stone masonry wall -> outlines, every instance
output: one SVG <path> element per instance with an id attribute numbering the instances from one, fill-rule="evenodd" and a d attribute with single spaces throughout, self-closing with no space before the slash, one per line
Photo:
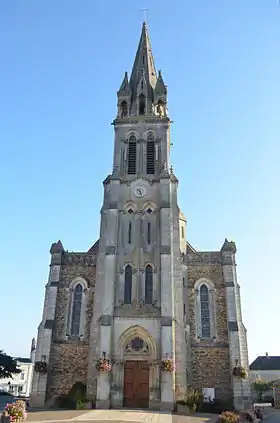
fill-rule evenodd
<path id="1" fill-rule="evenodd" d="M 86 385 L 87 364 L 88 350 L 88 344 L 82 343 L 53 343 L 51 349 L 51 360 L 49 365 L 48 374 L 47 397 L 46 404 L 50 406 L 54 405 L 56 398 L 67 394 L 76 382 L 81 382 Z"/>
<path id="2" fill-rule="evenodd" d="M 231 378 L 227 316 L 226 295 L 226 289 L 224 285 L 222 266 L 219 260 L 219 253 L 214 255 L 215 259 L 211 264 L 211 259 L 203 262 L 188 260 L 188 305 L 187 309 L 188 315 L 188 322 L 190 326 L 191 358 L 191 373 L 189 376 L 189 382 L 192 387 L 197 388 L 215 388 L 215 393 L 216 397 L 224 401 L 230 401 L 233 397 Z M 201 278 L 205 278 L 209 280 L 214 284 L 215 290 L 215 307 L 216 339 L 212 340 L 200 340 L 196 338 L 195 295 L 194 283 Z"/>
<path id="3" fill-rule="evenodd" d="M 50 406 L 54 404 L 55 398 L 67 394 L 73 385 L 77 382 L 83 382 L 86 386 L 88 355 L 88 347 L 90 326 L 93 314 L 94 300 L 95 275 L 96 273 L 95 256 L 89 256 L 88 254 L 64 253 L 62 262 L 60 278 L 58 287 L 54 327 L 50 355 L 48 374 L 46 404 Z M 69 287 L 72 281 L 78 277 L 82 277 L 88 282 L 86 315 L 84 336 L 83 340 L 76 339 L 72 339 L 67 336 L 67 327 L 69 300 Z"/>

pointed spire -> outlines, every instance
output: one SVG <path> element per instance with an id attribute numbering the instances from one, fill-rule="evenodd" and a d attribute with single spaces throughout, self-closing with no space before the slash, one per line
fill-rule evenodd
<path id="1" fill-rule="evenodd" d="M 34 337 L 32 338 L 31 347 L 31 354 L 36 348 L 36 342 Z"/>
<path id="2" fill-rule="evenodd" d="M 130 93 L 131 91 L 128 78 L 128 74 L 126 71 L 125 74 L 119 90 L 118 93 L 118 94 L 123 93 Z"/>
<path id="3" fill-rule="evenodd" d="M 51 247 L 50 252 L 52 254 L 56 254 L 64 252 L 64 249 L 62 244 L 60 240 L 56 243 L 53 243 Z"/>
<path id="4" fill-rule="evenodd" d="M 158 95 L 166 95 L 167 93 L 167 88 L 165 84 L 164 83 L 161 72 L 160 70 L 159 72 L 155 89 L 155 93 Z"/>
<path id="5" fill-rule="evenodd" d="M 132 90 L 136 90 L 139 81 L 143 73 L 148 84 L 154 89 L 156 85 L 157 79 L 156 71 L 155 67 L 154 60 L 152 53 L 151 45 L 148 33 L 146 22 L 143 22 L 141 35 L 137 51 L 135 58 L 131 76 L 130 81 L 130 85 Z"/>

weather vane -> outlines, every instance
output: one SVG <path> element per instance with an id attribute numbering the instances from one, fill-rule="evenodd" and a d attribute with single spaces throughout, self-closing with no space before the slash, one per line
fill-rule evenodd
<path id="1" fill-rule="evenodd" d="M 146 8 L 141 8 L 143 9 L 139 9 L 142 11 L 143 15 L 143 21 L 146 22 L 147 20 L 147 15 L 148 9 Z"/>

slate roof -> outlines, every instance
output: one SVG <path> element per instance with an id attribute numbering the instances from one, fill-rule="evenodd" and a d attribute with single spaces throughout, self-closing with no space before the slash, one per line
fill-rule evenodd
<path id="1" fill-rule="evenodd" d="M 250 367 L 249 365 L 250 370 L 257 370 L 261 371 L 268 370 L 280 370 L 280 356 L 269 356 L 265 355 L 267 356 L 260 356 L 255 359 L 251 364 Z"/>
<path id="2" fill-rule="evenodd" d="M 32 362 L 30 358 L 26 358 L 19 357 L 15 358 L 17 362 L 22 363 L 30 363 Z"/>
<path id="3" fill-rule="evenodd" d="M 96 253 L 98 252 L 99 244 L 99 238 L 88 251 L 88 253 Z"/>
<path id="4" fill-rule="evenodd" d="M 130 81 L 130 86 L 132 91 L 136 92 L 138 84 L 143 72 L 143 70 L 148 84 L 154 89 L 156 85 L 157 81 L 157 77 L 156 70 L 149 37 L 146 23 L 144 22 L 142 26 L 142 31 L 132 71 Z M 143 62 L 143 57 L 146 59 Z"/>

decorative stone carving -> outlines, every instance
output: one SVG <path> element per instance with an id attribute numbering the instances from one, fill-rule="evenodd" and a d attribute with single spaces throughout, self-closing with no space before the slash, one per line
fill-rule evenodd
<path id="1" fill-rule="evenodd" d="M 125 349 L 125 353 L 138 353 L 136 354 L 143 353 L 149 353 L 149 348 L 146 342 L 142 339 L 138 337 L 134 337 L 126 346 Z"/>
<path id="2" fill-rule="evenodd" d="M 63 264 L 66 265 L 79 265 L 87 267 L 88 266 L 94 266 L 95 264 L 95 256 L 89 255 L 88 254 L 82 255 L 78 255 L 74 253 L 72 255 L 71 253 L 66 255 L 63 258 Z"/>
<path id="3" fill-rule="evenodd" d="M 161 364 L 161 361 L 159 360 L 154 360 L 149 363 L 151 367 L 156 368 Z"/>
<path id="4" fill-rule="evenodd" d="M 113 359 L 112 362 L 114 365 L 119 366 L 123 366 L 124 365 L 124 361 L 120 360 Z"/>

